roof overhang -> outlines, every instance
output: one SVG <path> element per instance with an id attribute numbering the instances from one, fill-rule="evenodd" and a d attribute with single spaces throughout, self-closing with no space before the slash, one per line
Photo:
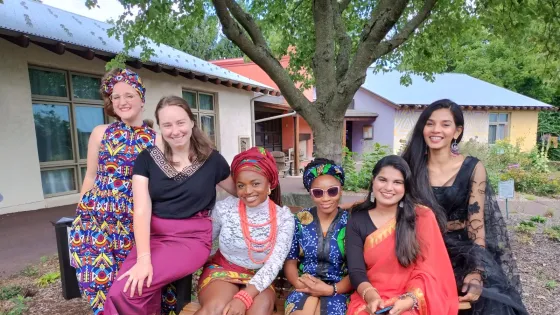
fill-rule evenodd
<path id="1" fill-rule="evenodd" d="M 22 48 L 27 48 L 32 44 L 39 46 L 56 54 L 62 55 L 68 52 L 78 56 L 87 60 L 99 59 L 108 62 L 114 58 L 117 54 L 113 52 L 105 51 L 52 39 L 42 37 L 17 31 L 0 28 L 0 37 Z M 268 95 L 277 96 L 281 95 L 280 91 L 271 88 L 249 84 L 233 80 L 210 74 L 184 69 L 160 63 L 149 62 L 143 62 L 135 57 L 126 61 L 126 65 L 135 69 L 145 68 L 156 73 L 165 73 L 172 76 L 181 76 L 186 78 L 225 86 Z"/>
<path id="2" fill-rule="evenodd" d="M 345 115 L 344 119 L 348 121 L 370 121 L 375 120 L 378 116 L 378 114 L 373 112 L 361 111 L 360 110 L 348 109 L 345 114 Z"/>
<path id="3" fill-rule="evenodd" d="M 555 111 L 558 109 L 553 106 L 508 106 L 486 105 L 459 105 L 463 108 L 470 110 L 532 110 Z M 413 109 L 420 110 L 425 108 L 429 106 L 429 104 L 402 104 L 398 106 L 402 109 Z"/>

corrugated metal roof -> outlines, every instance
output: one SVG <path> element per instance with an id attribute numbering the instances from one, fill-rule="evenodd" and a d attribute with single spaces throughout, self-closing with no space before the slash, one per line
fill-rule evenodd
<path id="1" fill-rule="evenodd" d="M 537 100 L 495 85 L 472 77 L 466 74 L 452 73 L 436 74 L 433 82 L 426 81 L 422 76 L 411 75 L 412 84 L 408 86 L 400 84 L 401 73 L 396 71 L 383 73 L 384 72 L 373 73 L 373 68 L 368 68 L 366 80 L 362 87 L 397 105 L 427 105 L 437 100 L 446 98 L 464 106 L 495 106 L 552 108 L 552 106 Z"/>
<path id="2" fill-rule="evenodd" d="M 0 28 L 25 34 L 35 36 L 104 52 L 116 54 L 122 51 L 124 45 L 121 41 L 107 35 L 107 31 L 113 25 L 85 17 L 33 1 L 9 0 L 4 0 L 4 4 L 0 4 Z M 273 88 L 235 73 L 193 56 L 165 45 L 158 45 L 150 41 L 149 45 L 155 52 L 149 61 L 165 66 L 190 71 L 196 74 L 207 76 L 211 79 L 216 77 L 222 81 L 230 80 L 234 83 L 241 83 L 274 91 Z M 141 49 L 137 47 L 128 54 L 132 57 L 140 58 Z"/>

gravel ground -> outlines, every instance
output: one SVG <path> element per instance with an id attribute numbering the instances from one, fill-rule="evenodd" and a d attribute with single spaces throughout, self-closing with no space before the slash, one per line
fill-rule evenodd
<path id="1" fill-rule="evenodd" d="M 529 220 L 530 216 L 520 213 L 510 214 L 509 224 L 512 247 L 517 259 L 523 285 L 523 299 L 528 309 L 530 314 L 549 315 L 558 314 L 560 307 L 560 249 L 560 243 L 549 238 L 544 230 L 553 226 L 560 226 L 560 220 L 556 218 L 550 218 L 544 223 L 537 223 L 535 232 L 523 233 L 518 232 L 515 227 L 523 220 Z M 32 267 L 28 267 L 18 274 L 5 279 L 0 280 L 0 314 L 7 314 L 15 305 L 13 301 L 2 299 L 2 294 L 11 286 L 16 285 L 22 288 L 21 293 L 29 298 L 25 302 L 29 310 L 14 314 L 34 314 L 85 315 L 91 313 L 84 299 L 64 300 L 61 294 L 61 287 L 59 278 L 46 287 L 38 286 L 38 279 L 45 274 L 58 271 L 58 262 L 56 256 L 46 259 Z"/>

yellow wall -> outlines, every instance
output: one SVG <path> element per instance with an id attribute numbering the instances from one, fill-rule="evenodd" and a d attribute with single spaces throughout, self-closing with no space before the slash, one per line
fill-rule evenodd
<path id="1" fill-rule="evenodd" d="M 530 151 L 536 144 L 537 131 L 538 123 L 538 111 L 510 111 L 511 119 L 509 134 L 510 136 L 510 141 L 513 145 L 519 142 L 520 146 L 523 151 Z"/>

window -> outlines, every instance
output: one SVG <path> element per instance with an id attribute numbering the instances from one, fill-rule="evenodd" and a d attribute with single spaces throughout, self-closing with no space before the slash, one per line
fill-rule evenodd
<path id="1" fill-rule="evenodd" d="M 282 119 L 267 120 L 269 121 L 260 122 L 255 124 L 255 145 L 262 147 L 270 151 L 282 151 Z M 257 120 L 276 116 L 282 113 L 274 112 L 269 112 L 255 111 L 255 119 Z"/>
<path id="2" fill-rule="evenodd" d="M 41 172 L 41 178 L 44 196 L 49 197 L 78 192 L 82 184 L 86 169 L 86 162 L 89 137 L 94 127 L 107 122 L 103 110 L 103 103 L 99 93 L 100 77 L 64 71 L 34 67 L 28 68 L 32 97 L 32 106 Z"/>
<path id="3" fill-rule="evenodd" d="M 216 121 L 215 102 L 215 98 L 213 94 L 184 90 L 182 93 L 182 97 L 186 100 L 194 115 L 196 120 L 196 124 L 209 136 L 216 146 L 218 146 L 216 139 Z"/>
<path id="4" fill-rule="evenodd" d="M 489 113 L 489 131 L 488 140 L 489 144 L 494 144 L 498 140 L 503 140 L 509 136 L 509 113 Z"/>

